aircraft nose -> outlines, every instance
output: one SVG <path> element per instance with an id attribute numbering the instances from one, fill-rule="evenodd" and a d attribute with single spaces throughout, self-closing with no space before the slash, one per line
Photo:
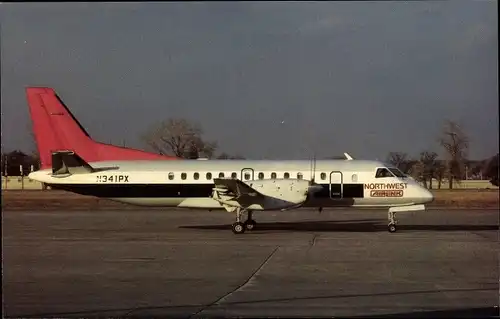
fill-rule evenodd
<path id="1" fill-rule="evenodd" d="M 428 189 L 422 188 L 422 197 L 424 201 L 424 203 L 429 203 L 433 201 L 434 200 L 434 196 L 433 195 Z"/>

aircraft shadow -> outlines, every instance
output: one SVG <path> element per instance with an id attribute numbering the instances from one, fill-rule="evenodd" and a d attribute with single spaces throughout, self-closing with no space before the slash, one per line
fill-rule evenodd
<path id="1" fill-rule="evenodd" d="M 32 318 L 33 317 L 72 317 L 76 316 L 95 317 L 104 317 L 106 313 L 115 312 L 120 312 L 124 313 L 119 317 L 134 318 L 147 318 L 164 317 L 176 309 L 176 317 L 193 317 L 195 311 L 198 313 L 210 308 L 214 304 L 206 305 L 189 305 L 167 306 L 146 306 L 142 307 L 75 311 L 74 312 L 35 314 L 25 315 L 16 317 Z M 404 313 L 392 313 L 380 315 L 347 316 L 344 318 L 499 318 L 499 309 L 496 305 L 491 307 L 484 307 L 453 309 L 448 309 L 429 311 L 416 311 Z M 395 292 L 364 294 L 338 295 L 315 297 L 283 298 L 271 299 L 253 300 L 230 302 L 225 302 L 221 306 L 225 307 L 242 306 L 252 304 L 275 302 L 282 302 L 304 300 L 313 300 L 363 297 L 409 295 L 418 294 L 428 294 L 450 292 L 467 292 L 490 290 L 495 290 L 498 288 L 474 288 L 472 289 L 456 289 L 402 292 Z M 164 311 L 164 315 L 141 315 L 141 313 L 147 312 L 152 310 Z M 217 316 L 203 315 L 202 318 L 226 318 L 218 313 Z M 265 310 L 265 304 L 261 306 Z"/>
<path id="2" fill-rule="evenodd" d="M 364 220 L 340 221 L 315 221 L 293 222 L 284 222 L 258 223 L 255 230 L 251 233 L 257 233 L 277 231 L 312 232 L 387 232 L 387 220 L 383 219 L 368 219 Z M 499 225 L 475 225 L 453 224 L 431 225 L 405 225 L 400 222 L 398 225 L 398 231 L 484 231 L 499 230 Z M 231 230 L 231 224 L 221 224 L 217 225 L 201 225 L 179 226 L 179 228 L 188 229 L 211 230 Z"/>
<path id="3" fill-rule="evenodd" d="M 478 308 L 470 308 L 452 309 L 432 311 L 419 311 L 404 313 L 395 313 L 378 315 L 346 316 L 343 318 L 500 318 L 498 307 L 482 307 Z M 182 306 L 178 307 L 160 306 L 156 307 L 140 307 L 133 309 L 128 308 L 122 309 L 109 309 L 94 311 L 85 311 L 51 314 L 43 314 L 44 317 L 59 318 L 61 315 L 69 317 L 75 317 L 79 318 L 83 315 L 95 318 L 107 317 L 105 313 L 121 311 L 125 313 L 120 317 L 127 318 L 162 318 L 169 317 L 169 311 L 173 308 L 182 308 L 186 307 L 193 308 L 206 308 L 203 306 Z M 164 315 L 153 315 L 149 314 L 145 315 L 135 313 L 149 310 L 165 310 Z M 186 311 L 186 313 L 182 313 L 174 312 L 176 317 L 183 318 L 190 318 L 195 315 Z M 203 315 L 203 318 L 230 318 L 219 314 L 215 315 Z M 21 316 L 27 318 L 35 318 L 40 317 L 39 313 Z"/>
<path id="4" fill-rule="evenodd" d="M 425 311 L 415 311 L 404 313 L 391 313 L 379 315 L 346 316 L 346 318 L 491 318 L 498 317 L 500 312 L 498 306 L 492 306 L 490 307 L 482 307 L 454 309 L 433 310 Z M 276 302 L 307 300 L 335 299 L 342 298 L 386 296 L 396 296 L 420 294 L 436 294 L 450 292 L 469 292 L 473 293 L 475 291 L 497 291 L 496 287 L 490 288 L 455 289 L 453 289 L 419 291 L 395 292 L 363 294 L 341 295 L 337 295 L 314 297 L 282 298 L 273 299 L 227 302 L 222 305 L 229 306 L 250 304 Z"/>
<path id="5" fill-rule="evenodd" d="M 499 311 L 497 307 L 484 307 L 482 308 L 472 308 L 456 309 L 448 310 L 428 311 L 416 312 L 402 313 L 379 315 L 373 315 L 354 317 L 348 317 L 351 318 L 499 318 Z"/>

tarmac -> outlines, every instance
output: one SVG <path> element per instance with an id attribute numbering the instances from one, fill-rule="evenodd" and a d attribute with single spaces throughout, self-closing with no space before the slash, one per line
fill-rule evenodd
<path id="1" fill-rule="evenodd" d="M 167 209 L 163 211 L 3 211 L 3 301 L 5 317 L 139 317 L 170 316 L 191 318 L 212 317 L 369 317 L 394 315 L 399 316 L 442 316 L 459 317 L 465 315 L 483 317 L 498 315 L 499 293 L 498 227 L 499 215 L 498 210 L 434 210 L 398 214 L 398 233 L 387 232 L 387 212 L 379 210 L 299 210 L 284 212 L 255 212 L 254 217 L 258 223 L 256 230 L 240 235 L 233 234 L 229 228 L 235 216 L 223 211 L 202 211 Z"/>

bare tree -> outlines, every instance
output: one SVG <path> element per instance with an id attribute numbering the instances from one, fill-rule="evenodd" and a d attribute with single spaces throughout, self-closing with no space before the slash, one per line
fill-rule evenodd
<path id="1" fill-rule="evenodd" d="M 490 179 L 490 183 L 491 183 L 496 186 L 499 186 L 499 155 L 497 152 L 497 154 L 487 161 L 483 169 L 483 176 Z"/>
<path id="2" fill-rule="evenodd" d="M 416 162 L 413 162 L 410 169 L 409 170 L 409 175 L 413 177 L 416 181 L 423 182 L 425 187 L 427 187 L 426 184 L 426 182 L 424 178 L 424 168 L 423 164 L 419 161 L 414 161 Z"/>
<path id="3" fill-rule="evenodd" d="M 458 124 L 452 121 L 446 121 L 443 127 L 441 138 L 439 140 L 440 144 L 445 150 L 448 156 L 448 166 L 447 164 L 449 188 L 452 189 L 454 180 L 459 181 L 461 176 L 462 176 L 469 146 L 469 139 Z"/>
<path id="4" fill-rule="evenodd" d="M 429 189 L 432 189 L 432 182 L 436 172 L 437 168 L 437 162 L 436 160 L 438 156 L 435 152 L 424 151 L 420 153 L 420 162 L 422 163 L 423 171 L 424 184 L 426 185 L 425 181 L 429 180 Z"/>
<path id="5" fill-rule="evenodd" d="M 388 155 L 387 161 L 399 169 L 404 173 L 406 174 L 410 171 L 411 165 L 410 166 L 410 161 L 407 154 L 402 152 L 390 152 Z"/>
<path id="6" fill-rule="evenodd" d="M 220 154 L 217 156 L 217 159 L 221 159 L 226 160 L 224 159 L 228 159 L 231 157 L 226 153 L 224 152 Z"/>
<path id="7" fill-rule="evenodd" d="M 2 148 L 1 157 L 1 159 L 0 163 L 1 167 L 0 167 L 2 174 L 0 175 L 5 176 L 6 176 L 8 162 L 7 157 Z"/>
<path id="8" fill-rule="evenodd" d="M 211 142 L 203 140 L 202 136 L 203 132 L 198 123 L 191 123 L 185 119 L 168 119 L 151 128 L 142 138 L 149 147 L 160 154 L 170 154 L 182 158 L 197 158 L 201 155 L 208 158 L 212 157 L 217 146 L 216 142 Z"/>
<path id="9" fill-rule="evenodd" d="M 481 171 L 484 165 L 485 160 L 481 161 L 475 161 L 469 160 L 466 165 L 467 171 L 466 169 L 466 174 L 465 179 L 477 179 L 481 175 Z"/>
<path id="10" fill-rule="evenodd" d="M 233 155 L 233 156 L 228 154 L 224 152 L 217 156 L 217 159 L 229 159 L 233 160 L 240 159 L 245 159 L 245 158 L 239 155 Z"/>
<path id="11" fill-rule="evenodd" d="M 200 153 L 198 147 L 195 145 L 197 144 L 191 143 L 193 144 L 189 145 L 187 153 L 185 156 L 186 158 L 191 159 L 197 159 L 200 157 Z"/>
<path id="12" fill-rule="evenodd" d="M 443 178 L 445 177 L 446 171 L 446 166 L 445 162 L 444 162 L 440 160 L 436 161 L 436 168 L 435 175 L 438 182 L 438 189 L 441 189 Z"/>

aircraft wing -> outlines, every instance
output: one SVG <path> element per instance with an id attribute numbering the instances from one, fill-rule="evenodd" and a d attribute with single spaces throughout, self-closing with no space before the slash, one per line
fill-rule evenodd
<path id="1" fill-rule="evenodd" d="M 242 199 L 248 199 L 252 198 L 255 199 L 260 198 L 264 198 L 265 196 L 240 180 L 236 179 L 215 178 L 214 181 L 215 186 L 215 190 L 224 193 L 227 195 L 231 194 L 235 200 Z"/>

